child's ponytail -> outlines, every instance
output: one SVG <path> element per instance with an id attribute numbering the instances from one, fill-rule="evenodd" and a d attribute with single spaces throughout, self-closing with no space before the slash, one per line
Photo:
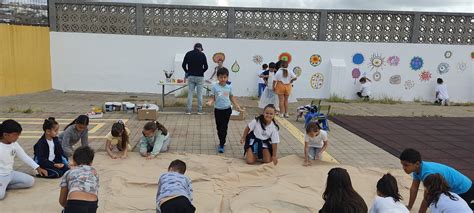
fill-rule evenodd
<path id="1" fill-rule="evenodd" d="M 3 134 L 6 133 L 20 133 L 22 132 L 22 128 L 20 124 L 14 120 L 10 119 L 3 121 L 0 125 L 0 139 L 3 139 Z"/>
<path id="2" fill-rule="evenodd" d="M 286 77 L 284 78 L 288 77 L 288 68 L 287 70 L 288 66 L 288 62 L 287 61 L 283 61 L 281 64 L 283 72 L 283 77 Z"/>
<path id="3" fill-rule="evenodd" d="M 157 121 L 153 122 L 154 121 L 149 121 L 151 122 L 146 123 L 144 127 L 145 130 L 149 130 L 156 131 L 157 129 L 161 131 L 162 133 L 162 135 L 167 135 L 168 133 L 167 129 L 162 124 Z"/>
<path id="4" fill-rule="evenodd" d="M 162 135 L 166 135 L 168 134 L 168 130 L 163 126 L 165 125 L 163 125 L 157 121 L 155 121 L 155 123 L 157 127 L 162 133 Z"/>
<path id="5" fill-rule="evenodd" d="M 54 128 L 54 126 L 58 125 L 58 123 L 55 119 L 54 117 L 49 117 L 49 118 L 44 120 L 43 127 L 43 131 L 45 131 L 49 129 L 50 130 Z"/>

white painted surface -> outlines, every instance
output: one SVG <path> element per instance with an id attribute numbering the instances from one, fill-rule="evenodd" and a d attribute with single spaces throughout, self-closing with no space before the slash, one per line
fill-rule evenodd
<path id="1" fill-rule="evenodd" d="M 170 70 L 175 69 L 175 76 L 183 76 L 183 71 L 179 67 L 179 60 L 175 58 L 176 54 L 183 54 L 190 50 L 196 42 L 202 43 L 208 60 L 209 70 L 205 73 L 208 79 L 216 65 L 212 60 L 213 53 L 224 52 L 226 57 L 223 65 L 230 69 L 235 60 L 240 66 L 240 72 L 229 74 L 236 96 L 254 96 L 257 92 L 257 82 L 254 73 L 262 66 L 251 61 L 254 54 L 262 55 L 265 63 L 276 61 L 279 53 L 288 52 L 293 56 L 289 67 L 300 66 L 303 70 L 302 75 L 294 84 L 294 92 L 298 98 L 326 98 L 333 94 L 352 99 L 356 98 L 355 92 L 361 87 L 357 80 L 352 78 L 352 69 L 357 67 L 371 79 L 375 69 L 371 71 L 367 64 L 373 53 L 381 54 L 386 64 L 381 71 L 382 80 L 372 84 L 372 93 L 376 98 L 386 96 L 412 102 L 415 97 L 430 101 L 434 99 L 434 89 L 437 77 L 442 77 L 448 86 L 451 101 L 461 102 L 474 101 L 474 81 L 473 62 L 469 55 L 473 50 L 471 46 L 444 45 L 363 43 L 334 42 L 285 41 L 193 38 L 94 34 L 51 32 L 51 49 L 53 88 L 63 90 L 162 93 L 156 84 L 161 80 L 165 80 L 163 69 Z M 318 72 L 325 76 L 325 82 L 322 88 L 317 90 L 311 88 L 310 83 L 311 75 Z M 421 56 L 424 61 L 423 69 L 416 71 L 411 70 L 409 63 L 414 56 Z M 313 53 L 323 56 L 321 65 L 314 67 L 309 64 L 309 58 Z M 362 65 L 353 65 L 352 56 L 357 52 L 362 53 L 366 59 Z M 333 69 L 329 59 L 341 59 L 345 61 L 345 69 Z M 441 61 L 450 64 L 450 71 L 442 76 L 436 69 Z M 421 82 L 419 76 L 422 70 L 428 70 L 433 74 L 429 82 Z M 392 55 L 400 56 L 399 66 L 389 66 L 385 60 Z M 401 84 L 393 85 L 388 82 L 391 75 L 401 75 Z M 455 68 L 459 62 L 465 62 L 468 68 L 462 73 Z M 406 90 L 403 83 L 407 80 L 412 80 L 416 83 L 412 89 Z M 444 53 L 448 50 L 452 51 L 452 57 L 446 60 Z M 331 86 L 331 82 L 337 82 L 337 86 Z"/>

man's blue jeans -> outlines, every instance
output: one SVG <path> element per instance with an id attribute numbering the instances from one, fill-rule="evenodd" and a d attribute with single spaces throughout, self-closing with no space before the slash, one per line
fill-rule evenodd
<path id="1" fill-rule="evenodd" d="M 202 112 L 202 94 L 204 79 L 204 77 L 196 76 L 188 76 L 187 80 L 188 82 L 188 89 L 187 108 L 187 112 L 191 112 L 192 110 L 192 106 L 193 94 L 195 89 L 197 90 L 198 106 L 198 112 Z"/>

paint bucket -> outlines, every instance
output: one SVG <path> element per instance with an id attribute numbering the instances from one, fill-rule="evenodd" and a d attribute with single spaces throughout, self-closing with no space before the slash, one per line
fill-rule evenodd
<path id="1" fill-rule="evenodd" d="M 125 106 L 125 108 L 124 108 L 127 113 L 134 113 L 135 109 L 135 104 L 131 103 L 126 103 Z"/>
<path id="2" fill-rule="evenodd" d="M 122 104 L 119 102 L 113 102 L 113 111 L 120 111 L 122 107 Z"/>
<path id="3" fill-rule="evenodd" d="M 112 112 L 113 110 L 113 103 L 111 102 L 105 102 L 105 111 L 108 112 Z"/>

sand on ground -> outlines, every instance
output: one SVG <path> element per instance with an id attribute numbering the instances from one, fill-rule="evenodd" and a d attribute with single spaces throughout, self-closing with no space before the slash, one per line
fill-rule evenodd
<path id="1" fill-rule="evenodd" d="M 270 164 L 248 165 L 241 159 L 227 158 L 211 155 L 181 154 L 160 154 L 156 159 L 146 160 L 137 153 L 131 153 L 127 159 L 110 159 L 105 152 L 98 152 L 92 165 L 98 170 L 100 182 L 98 212 L 155 212 L 155 202 L 158 178 L 162 173 L 166 172 L 169 164 L 172 160 L 180 159 L 186 162 L 188 167 L 186 173 L 192 180 L 194 193 L 194 204 L 199 212 L 209 213 L 216 212 L 247 212 L 251 213 L 268 212 L 279 212 L 283 213 L 294 212 L 317 212 L 322 206 L 324 202 L 322 198 L 326 183 L 327 173 L 332 167 L 343 167 L 349 171 L 354 187 L 365 200 L 369 209 L 376 194 L 376 183 L 384 173 L 389 172 L 396 177 L 405 205 L 408 201 L 409 189 L 411 182 L 411 177 L 404 173 L 402 169 L 360 168 L 323 162 L 316 162 L 310 167 L 302 167 L 303 159 L 295 155 L 280 158 L 277 166 Z M 5 200 L 1 201 L 1 212 L 60 212 L 62 208 L 58 203 L 60 179 L 46 179 L 36 178 L 36 183 L 32 188 L 19 190 L 8 190 Z M 416 213 L 423 193 L 420 188 L 417 201 L 412 212 Z"/>

